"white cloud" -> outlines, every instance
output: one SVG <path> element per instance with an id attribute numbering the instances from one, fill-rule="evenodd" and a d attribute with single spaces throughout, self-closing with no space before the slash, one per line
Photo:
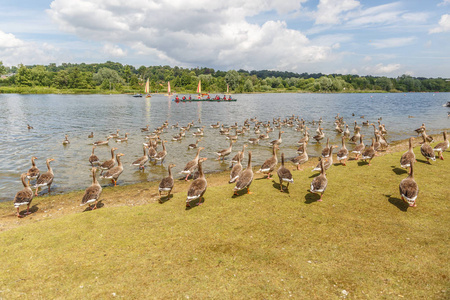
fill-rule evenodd
<path id="1" fill-rule="evenodd" d="M 446 0 L 442 1 L 442 2 L 437 5 L 440 6 L 450 5 L 450 0 Z"/>
<path id="2" fill-rule="evenodd" d="M 450 16 L 449 14 L 446 14 L 442 15 L 440 20 L 438 24 L 439 24 L 439 26 L 431 29 L 430 28 L 429 33 L 434 33 L 449 32 L 450 30 Z"/>
<path id="3" fill-rule="evenodd" d="M 337 24 L 341 23 L 343 16 L 342 14 L 348 11 L 350 11 L 360 6 L 360 2 L 355 0 L 320 0 L 316 14 L 316 19 L 315 24 Z"/>
<path id="4" fill-rule="evenodd" d="M 378 49 L 401 47 L 402 47 L 410 45 L 416 40 L 416 37 L 405 37 L 401 38 L 392 38 L 380 40 L 377 40 L 370 43 L 368 43 Z"/>
<path id="5" fill-rule="evenodd" d="M 24 42 L 18 39 L 12 34 L 3 32 L 4 31 L 0 31 L 0 50 L 2 49 L 19 47 L 24 45 Z"/>
<path id="6" fill-rule="evenodd" d="M 124 50 L 117 45 L 112 45 L 114 44 L 106 43 L 103 48 L 103 52 L 107 54 L 108 55 L 115 57 L 122 57 L 127 55 L 127 51 Z"/>
<path id="7" fill-rule="evenodd" d="M 400 69 L 401 65 L 399 64 L 391 64 L 385 65 L 381 63 L 378 64 L 374 66 L 366 67 L 364 69 L 368 74 L 379 75 L 388 75 Z"/>

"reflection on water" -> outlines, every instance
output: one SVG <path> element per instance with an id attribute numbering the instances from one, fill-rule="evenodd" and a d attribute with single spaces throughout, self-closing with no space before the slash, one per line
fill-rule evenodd
<path id="1" fill-rule="evenodd" d="M 97 147 L 96 154 L 103 161 L 110 158 L 110 147 L 118 147 L 120 152 L 126 154 L 122 158 L 125 168 L 118 181 L 120 185 L 146 181 L 157 181 L 166 175 L 168 163 L 175 163 L 174 174 L 178 173 L 196 154 L 196 150 L 187 150 L 187 146 L 197 140 L 192 134 L 194 127 L 181 142 L 171 141 L 172 136 L 179 130 L 168 128 L 160 138 L 168 140 L 167 147 L 168 153 L 164 166 L 151 165 L 142 172 L 129 164 L 142 155 L 142 146 L 145 134 L 139 131 L 149 123 L 152 130 L 167 120 L 170 125 L 179 122 L 181 127 L 194 120 L 196 127 L 205 126 L 205 135 L 199 145 L 206 147 L 200 155 L 210 158 L 205 163 L 206 172 L 228 170 L 229 165 L 216 161 L 214 152 L 228 147 L 228 140 L 208 125 L 220 122 L 226 125 L 237 123 L 242 125 L 244 120 L 256 117 L 260 122 L 297 115 L 309 122 L 322 118 L 324 131 L 332 143 L 340 146 L 340 135 L 335 134 L 333 122 L 337 113 L 344 117 L 352 130 L 354 121 L 361 122 L 367 120 L 375 123 L 380 116 L 389 131 L 388 141 L 404 139 L 414 134 L 413 129 L 418 128 L 422 123 L 426 124 L 428 133 L 433 134 L 449 128 L 448 109 L 441 106 L 449 99 L 449 93 L 405 94 L 266 94 L 236 95 L 238 102 L 222 103 L 207 102 L 175 103 L 168 97 L 155 95 L 150 98 L 135 98 L 125 95 L 0 95 L 0 131 L 2 140 L 0 144 L 0 201 L 12 200 L 16 192 L 21 189 L 20 175 L 31 167 L 31 156 L 38 156 L 37 165 L 42 172 L 46 170 L 45 162 L 46 158 L 54 158 L 52 165 L 56 177 L 51 189 L 56 193 L 83 189 L 91 183 L 88 159 L 92 149 L 92 142 L 103 139 L 118 129 L 121 136 L 129 132 L 129 142 L 117 143 L 111 140 L 109 145 Z M 271 154 L 270 141 L 278 137 L 278 129 L 270 134 L 270 139 L 255 145 L 250 144 L 247 150 L 253 150 L 253 165 L 261 165 Z M 297 143 L 302 134 L 286 126 L 281 149 L 288 158 L 296 155 Z M 233 144 L 233 155 L 242 149 L 242 144 L 256 135 L 250 132 Z M 323 146 L 310 141 L 307 152 L 316 157 Z M 373 127 L 363 127 L 362 132 L 366 135 L 365 143 L 369 145 L 373 132 Z M 65 134 L 69 135 L 70 144 L 66 146 L 61 145 Z M 315 133 L 316 126 L 309 124 L 311 136 Z M 86 138 L 92 130 L 95 139 Z M 27 131 L 27 123 L 33 126 L 33 130 Z M 108 185 L 109 181 L 101 181 L 101 185 Z"/>

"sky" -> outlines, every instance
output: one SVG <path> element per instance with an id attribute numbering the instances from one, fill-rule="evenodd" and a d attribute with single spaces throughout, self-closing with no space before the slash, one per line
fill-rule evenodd
<path id="1" fill-rule="evenodd" d="M 5 66 L 72 63 L 99 63 L 109 61 L 132 65 L 137 68 L 141 66 L 168 65 L 189 68 L 206 67 L 224 71 L 235 69 L 254 70 L 275 70 L 302 73 L 347 74 L 395 77 L 405 74 L 417 77 L 450 78 L 450 0 L 406 0 L 396 1 L 372 0 L 152 0 L 0 0 L 0 60 Z"/>

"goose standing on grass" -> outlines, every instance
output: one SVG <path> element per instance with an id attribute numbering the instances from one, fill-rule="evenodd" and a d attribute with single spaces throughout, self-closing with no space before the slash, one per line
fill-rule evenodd
<path id="1" fill-rule="evenodd" d="M 133 162 L 131 165 L 140 167 L 139 168 L 139 170 L 145 170 L 145 163 L 147 163 L 147 162 L 149 158 L 148 158 L 146 150 L 148 148 L 145 146 L 143 146 L 143 156 L 142 156 Z"/>
<path id="2" fill-rule="evenodd" d="M 235 164 L 234 164 L 230 173 L 230 178 L 229 183 L 231 183 L 236 182 L 236 181 L 239 177 L 240 174 L 242 170 L 241 160 L 240 153 L 239 151 L 237 155 L 237 160 Z"/>
<path id="3" fill-rule="evenodd" d="M 253 173 L 251 161 L 252 153 L 251 151 L 248 151 L 248 161 L 247 168 L 243 171 L 242 171 L 237 180 L 234 189 L 234 195 L 237 195 L 237 191 L 247 188 L 247 194 L 252 194 L 252 192 L 250 192 L 249 188 L 253 180 Z"/>
<path id="4" fill-rule="evenodd" d="M 21 175 L 21 180 L 24 187 L 21 191 L 17 192 L 14 199 L 14 205 L 17 209 L 17 217 L 21 218 L 21 216 L 19 212 L 19 207 L 22 205 L 27 205 L 27 210 L 24 215 L 26 215 L 30 214 L 29 209 L 32 200 L 34 196 L 33 192 L 29 185 L 26 181 L 26 179 L 29 175 L 28 173 L 24 173 L 22 174 Z"/>
<path id="5" fill-rule="evenodd" d="M 411 161 L 411 169 L 409 174 L 407 178 L 404 179 L 400 182 L 399 189 L 402 200 L 406 202 L 410 207 L 416 207 L 416 201 L 419 191 L 418 185 L 414 179 L 414 161 Z"/>
<path id="6" fill-rule="evenodd" d="M 186 174 L 185 181 L 187 181 L 190 174 L 192 174 L 197 167 L 199 159 L 200 151 L 204 149 L 204 147 L 199 147 L 197 151 L 197 153 L 194 159 L 188 162 L 185 167 L 181 172 L 182 174 Z"/>
<path id="7" fill-rule="evenodd" d="M 111 148 L 111 159 L 104 162 L 100 165 L 101 173 L 102 176 L 104 170 L 108 170 L 114 167 L 116 160 L 114 155 L 114 151 L 118 149 L 119 148 Z"/>
<path id="8" fill-rule="evenodd" d="M 325 171 L 329 169 L 333 164 L 333 159 L 332 152 L 334 148 L 338 148 L 337 147 L 336 145 L 332 145 L 330 148 L 329 152 L 329 156 L 325 159 L 325 161 L 323 165 L 323 167 Z M 311 171 L 321 171 L 322 169 L 321 162 L 317 163 L 319 164 Z"/>
<path id="9" fill-rule="evenodd" d="M 120 160 L 120 157 L 124 155 L 123 153 L 120 153 L 116 155 L 116 158 L 118 165 L 106 171 L 101 177 L 105 179 L 111 179 L 111 180 L 115 187 L 117 184 L 118 177 L 120 176 L 123 171 L 123 166 Z"/>
<path id="10" fill-rule="evenodd" d="M 375 155 L 376 153 L 375 149 L 374 148 L 375 142 L 375 138 L 372 138 L 372 145 L 368 148 L 365 149 L 362 153 L 361 159 L 367 161 L 368 161 L 368 165 L 371 166 L 371 161 Z"/>
<path id="11" fill-rule="evenodd" d="M 328 182 L 326 177 L 324 163 L 327 159 L 325 158 L 320 158 L 320 162 L 319 163 L 321 167 L 321 172 L 319 176 L 315 177 L 311 183 L 310 190 L 311 194 L 312 193 L 320 194 L 320 199 L 316 200 L 318 201 L 322 201 L 322 197 L 326 189 L 327 185 Z"/>
<path id="12" fill-rule="evenodd" d="M 274 145 L 280 145 L 282 143 L 282 139 L 281 136 L 283 132 L 284 134 L 284 131 L 280 131 L 279 134 L 279 135 L 278 139 L 274 140 L 269 143 L 269 145 L 273 146 Z"/>
<path id="13" fill-rule="evenodd" d="M 204 161 L 208 159 L 206 158 L 202 158 L 198 160 L 198 165 L 199 177 L 193 181 L 189 187 L 187 194 L 186 203 L 186 207 L 191 207 L 190 202 L 194 200 L 199 199 L 199 201 L 196 205 L 200 205 L 204 202 L 204 198 L 202 202 L 202 198 L 207 188 L 207 182 L 203 172 L 202 163 Z"/>
<path id="14" fill-rule="evenodd" d="M 422 135 L 423 141 L 423 142 L 420 149 L 422 155 L 427 159 L 427 163 L 431 165 L 430 158 L 432 161 L 436 161 L 435 156 L 433 148 L 429 145 L 424 135 Z"/>
<path id="15" fill-rule="evenodd" d="M 299 156 L 295 157 L 292 159 L 291 160 L 294 165 L 297 165 L 297 170 L 301 169 L 300 168 L 300 165 L 308 161 L 309 158 L 307 152 L 306 148 L 307 144 L 307 142 L 306 142 L 304 143 L 303 143 L 301 147 L 302 147 L 302 152 Z"/>
<path id="16" fill-rule="evenodd" d="M 68 135 L 66 133 L 64 141 L 62 143 L 63 145 L 67 145 L 71 143 L 70 142 L 68 139 Z"/>
<path id="17" fill-rule="evenodd" d="M 159 185 L 158 189 L 159 193 L 160 201 L 161 203 L 162 193 L 167 193 L 166 197 L 169 198 L 172 190 L 174 186 L 174 180 L 172 174 L 171 169 L 177 165 L 174 164 L 169 164 L 168 169 L 168 176 L 162 179 Z"/>
<path id="18" fill-rule="evenodd" d="M 164 160 L 167 154 L 167 153 L 166 149 L 165 144 L 167 141 L 162 141 L 162 144 L 163 150 L 157 153 L 154 158 L 155 162 L 160 161 L 161 163 L 162 166 L 164 161 Z"/>
<path id="19" fill-rule="evenodd" d="M 348 152 L 349 154 L 347 147 L 346 149 L 345 140 L 346 136 L 343 136 L 342 139 L 342 146 L 340 150 L 338 151 L 337 156 L 337 160 L 344 166 L 346 166 L 346 164 L 348 157 Z"/>
<path id="20" fill-rule="evenodd" d="M 284 165 L 284 153 L 281 153 L 281 165 L 277 171 L 277 174 L 279 178 L 280 184 L 280 192 L 283 192 L 283 182 L 287 182 L 286 190 L 288 190 L 289 185 L 290 183 L 294 183 L 293 177 L 291 173 Z"/>
<path id="21" fill-rule="evenodd" d="M 54 174 L 50 164 L 51 161 L 54 161 L 54 159 L 47 159 L 46 162 L 48 170 L 48 171 L 40 175 L 36 182 L 35 188 L 36 188 L 35 196 L 39 195 L 38 194 L 39 187 L 47 186 L 48 188 L 48 192 L 50 195 L 50 189 L 54 178 Z"/>
<path id="22" fill-rule="evenodd" d="M 362 152 L 365 148 L 365 146 L 363 140 L 364 135 L 360 135 L 359 137 L 360 141 L 360 144 L 356 145 L 352 151 L 352 153 L 355 153 L 356 155 L 355 160 L 358 160 Z"/>
<path id="23" fill-rule="evenodd" d="M 38 168 L 37 168 L 35 164 L 35 160 L 38 158 L 34 156 L 31 158 L 32 166 L 28 171 L 26 174 L 27 174 L 28 182 L 29 185 L 30 183 L 30 181 L 38 178 L 40 174 L 40 172 Z"/>
<path id="24" fill-rule="evenodd" d="M 402 168 L 408 168 L 410 167 L 412 162 L 416 162 L 415 154 L 414 154 L 412 145 L 413 137 L 410 137 L 409 140 L 409 149 L 401 156 L 400 160 L 400 164 Z"/>
<path id="25" fill-rule="evenodd" d="M 229 148 L 221 150 L 215 153 L 218 155 L 218 159 L 216 160 L 220 160 L 220 158 L 222 158 L 222 162 L 224 162 L 225 155 L 226 156 L 227 156 L 231 153 L 232 149 L 232 145 L 233 141 L 231 140 L 230 139 L 230 144 Z"/>
<path id="26" fill-rule="evenodd" d="M 445 130 L 443 133 L 444 142 L 439 143 L 432 149 L 437 152 L 438 152 L 438 155 L 441 160 L 444 160 L 443 153 L 444 152 L 449 148 L 449 142 L 447 138 L 447 134 Z"/>
<path id="27" fill-rule="evenodd" d="M 82 199 L 81 206 L 84 205 L 88 204 L 90 209 L 92 210 L 97 209 L 97 204 L 99 199 L 102 192 L 102 188 L 98 182 L 96 178 L 96 169 L 94 166 L 92 169 L 92 183 L 87 189 L 86 187 L 85 193 Z M 95 202 L 94 206 L 95 207 L 91 208 L 91 203 L 92 203 Z"/>
<path id="28" fill-rule="evenodd" d="M 89 164 L 90 162 L 91 166 L 98 165 L 100 164 L 99 158 L 94 154 L 94 150 L 96 147 L 97 146 L 93 146 L 92 151 L 92 152 L 89 158 Z"/>
<path id="29" fill-rule="evenodd" d="M 272 177 L 270 177 L 270 173 L 274 170 L 277 165 L 278 162 L 277 157 L 277 150 L 279 149 L 278 145 L 274 144 L 273 147 L 273 154 L 270 158 L 266 160 L 257 172 L 258 173 L 262 173 L 267 174 L 267 179 L 272 179 Z"/>
<path id="30" fill-rule="evenodd" d="M 98 146 L 103 145 L 107 145 L 109 143 L 110 137 L 107 137 L 106 141 L 102 141 L 102 140 L 94 142 L 93 145 Z"/>

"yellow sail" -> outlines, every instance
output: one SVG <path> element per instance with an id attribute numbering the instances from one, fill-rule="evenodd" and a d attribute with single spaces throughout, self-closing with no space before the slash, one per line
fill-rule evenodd
<path id="1" fill-rule="evenodd" d="M 145 93 L 149 94 L 150 92 L 149 80 L 148 78 L 145 86 Z"/>

